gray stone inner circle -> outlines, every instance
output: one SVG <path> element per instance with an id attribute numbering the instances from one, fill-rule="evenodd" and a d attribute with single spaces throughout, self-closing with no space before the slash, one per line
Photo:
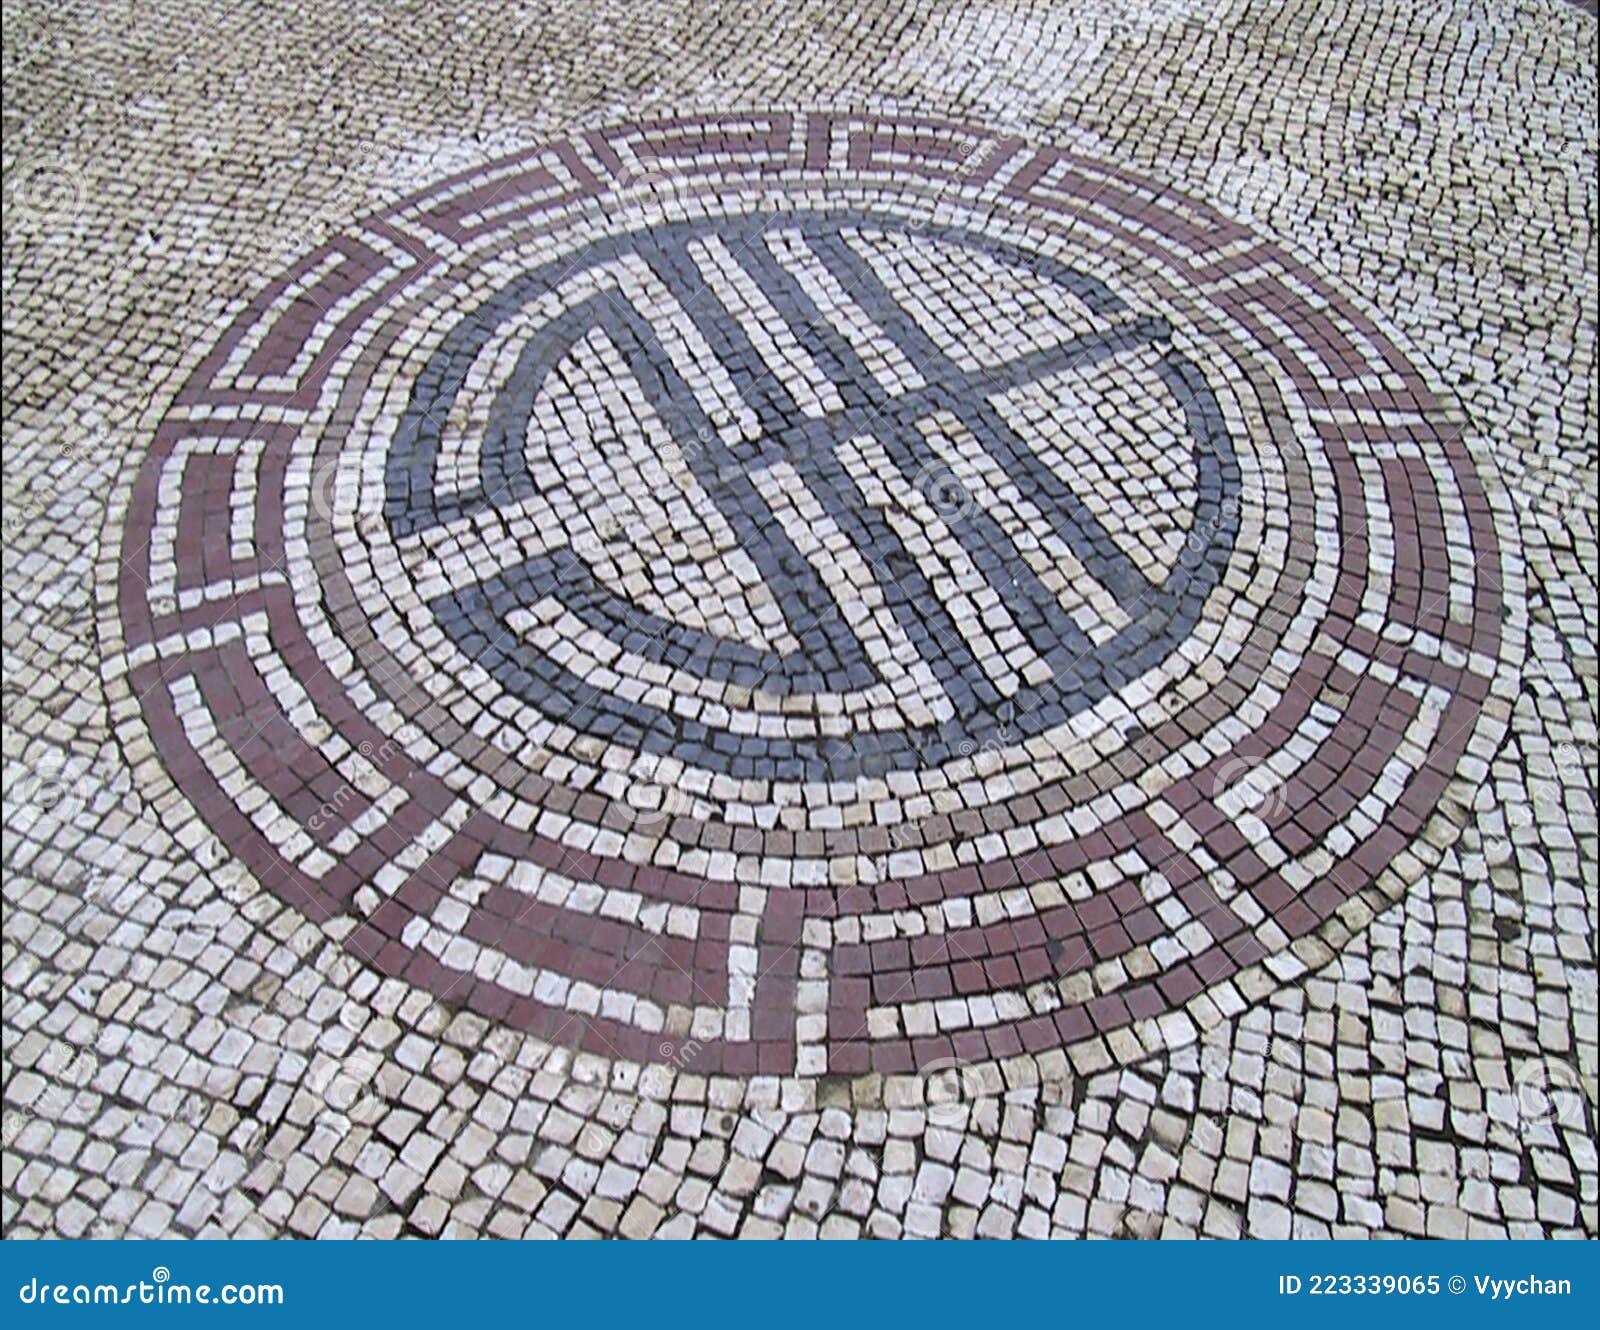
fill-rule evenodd
<path id="1" fill-rule="evenodd" d="M 428 603 L 451 640 L 512 695 L 585 734 L 736 777 L 787 780 L 843 779 L 940 764 L 985 746 L 1015 743 L 1065 721 L 1155 666 L 1187 637 L 1231 556 L 1238 523 L 1239 466 L 1216 398 L 1196 364 L 1173 346 L 1170 324 L 1135 312 L 1101 281 L 1054 259 L 962 229 L 916 225 L 857 212 L 790 212 L 670 223 L 606 240 L 512 280 L 454 325 L 418 376 L 385 462 L 385 518 L 393 538 L 418 537 L 532 495 L 529 422 L 548 376 L 597 328 L 610 340 L 716 508 L 771 588 L 801 649 L 779 652 L 720 637 L 642 609 L 597 580 L 585 560 L 564 549 L 541 553 Z M 875 575 L 889 612 L 944 690 L 955 713 L 937 724 L 830 736 L 733 733 L 594 686 L 510 629 L 507 617 L 548 597 L 630 654 L 697 677 L 781 697 L 853 691 L 882 680 L 816 570 L 782 529 L 752 477 L 779 462 L 789 465 Z M 981 505 L 965 504 L 947 518 L 952 532 L 1050 674 L 1003 697 L 898 535 L 838 460 L 839 442 L 865 435 L 877 440 L 908 488 L 942 464 L 916 423 L 940 412 L 953 415 L 1048 520 L 1082 565 L 1131 620 L 1113 639 L 1093 644 Z M 1194 466 L 1196 508 L 1182 552 L 1158 586 L 1135 566 L 1070 484 L 996 411 L 993 395 L 1140 348 L 1153 350 L 1157 373 L 1181 406 Z M 912 233 L 938 244 L 961 246 L 1054 285 L 1086 306 L 1105 327 L 977 371 L 958 366 L 899 302 L 846 237 Z M 604 291 L 581 300 L 529 335 L 490 411 L 475 486 L 447 493 L 435 485 L 442 429 L 472 364 L 506 321 L 583 270 L 625 258 L 641 261 L 690 316 L 760 423 L 758 440 L 729 442 L 662 348 L 655 328 L 626 300 Z M 806 412 L 752 344 L 748 329 L 707 290 L 689 245 L 714 235 L 733 255 L 805 353 L 826 373 L 844 406 L 819 418 Z M 778 227 L 799 233 L 835 280 L 919 373 L 923 385 L 890 393 L 795 276 L 762 241 Z"/>

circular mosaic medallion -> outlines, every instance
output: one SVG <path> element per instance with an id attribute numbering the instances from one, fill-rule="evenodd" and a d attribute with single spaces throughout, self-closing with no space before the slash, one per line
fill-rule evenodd
<path id="1" fill-rule="evenodd" d="M 184 797 L 263 886 L 339 935 L 369 965 L 540 1038 L 710 1073 L 846 1074 L 1042 1052 L 1129 1029 L 1147 1046 L 1296 972 L 1295 948 L 1353 901 L 1394 893 L 1396 856 L 1415 843 L 1476 737 L 1500 723 L 1501 559 L 1492 507 L 1447 409 L 1359 306 L 1272 241 L 1114 165 L 946 124 L 776 114 L 613 128 L 480 168 L 388 209 L 299 263 L 237 316 L 178 395 L 132 485 L 111 677 Z"/>

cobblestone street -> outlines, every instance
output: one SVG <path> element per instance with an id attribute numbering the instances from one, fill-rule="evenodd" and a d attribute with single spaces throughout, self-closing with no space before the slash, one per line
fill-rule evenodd
<path id="1" fill-rule="evenodd" d="M 1597 951 L 1597 20 L 1568 0 L 790 4 L 73 3 L 7 0 L 4 47 L 4 1234 L 8 1237 L 1600 1237 Z"/>

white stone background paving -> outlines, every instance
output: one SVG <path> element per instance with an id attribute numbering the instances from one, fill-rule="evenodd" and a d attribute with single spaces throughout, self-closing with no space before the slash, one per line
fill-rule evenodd
<path id="1" fill-rule="evenodd" d="M 7 1235 L 1137 1235 L 1597 1235 L 1596 1070 L 1595 19 L 1566 3 L 791 4 L 555 3 L 549 5 L 72 3 L 7 3 L 4 49 L 4 1230 Z M 1530 663 L 1508 738 L 1445 861 L 1329 964 L 1170 1055 L 968 1105 L 857 1111 L 830 1084 L 725 1082 L 567 1059 L 365 972 L 311 925 L 233 880 L 184 805 L 151 797 L 114 739 L 102 692 L 96 627 L 109 492 L 210 329 L 289 260 L 363 212 L 471 163 L 575 129 L 649 114 L 785 104 L 942 113 L 1090 148 L 1245 217 L 1366 298 L 1462 403 L 1472 438 L 1514 496 L 1529 587 Z"/>

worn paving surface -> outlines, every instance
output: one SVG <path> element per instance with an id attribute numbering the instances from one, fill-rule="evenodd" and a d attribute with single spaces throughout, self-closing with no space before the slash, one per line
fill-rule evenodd
<path id="1" fill-rule="evenodd" d="M 1597 1236 L 1595 19 L 1574 6 L 1289 4 L 787 6 L 781 20 L 729 5 L 295 7 L 10 6 L 6 39 L 4 1222 L 8 1236 Z"/>

